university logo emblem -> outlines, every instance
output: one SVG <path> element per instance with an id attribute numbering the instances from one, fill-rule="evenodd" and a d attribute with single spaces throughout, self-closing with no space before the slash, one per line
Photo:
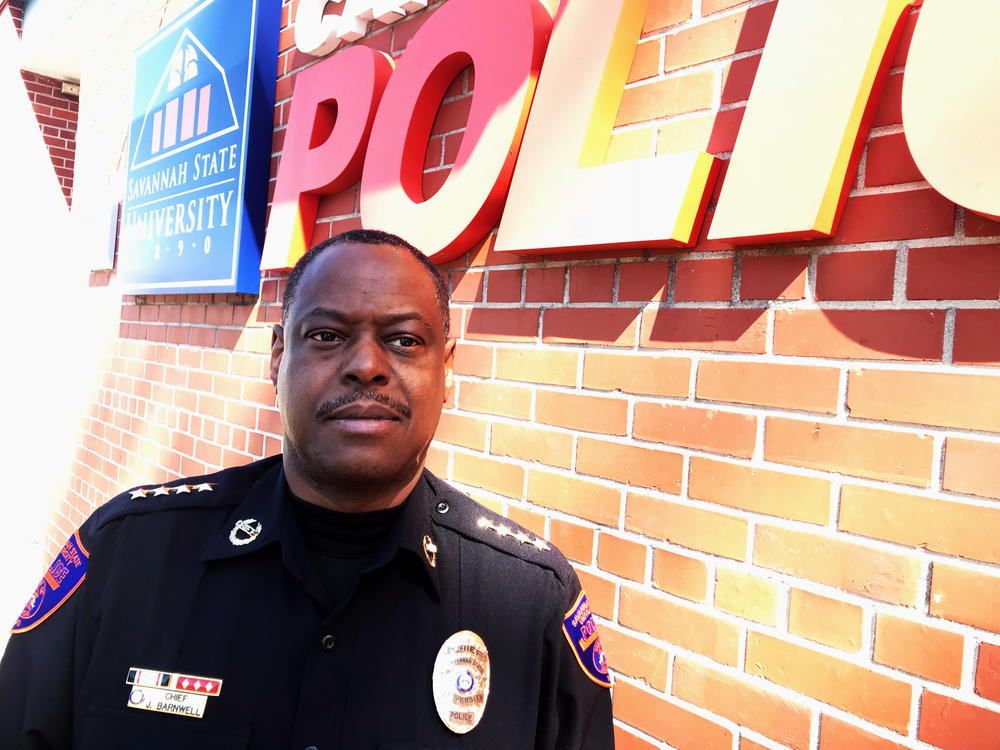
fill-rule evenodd
<path id="1" fill-rule="evenodd" d="M 237 129 L 239 124 L 226 71 L 192 32 L 185 28 L 151 98 L 140 128 L 131 163 L 133 169 L 150 164 L 180 150 L 192 148 Z"/>

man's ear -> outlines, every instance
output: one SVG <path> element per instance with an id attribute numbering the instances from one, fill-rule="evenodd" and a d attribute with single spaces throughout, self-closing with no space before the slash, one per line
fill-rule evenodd
<path id="1" fill-rule="evenodd" d="M 451 338 L 446 341 L 445 348 L 444 366 L 445 370 L 445 382 L 444 403 L 450 399 L 454 385 L 454 360 L 456 345 L 456 338 Z"/>
<path id="2" fill-rule="evenodd" d="M 284 332 L 283 327 L 279 324 L 272 325 L 272 336 L 270 360 L 270 377 L 275 389 L 277 388 L 280 363 L 284 348 Z"/>

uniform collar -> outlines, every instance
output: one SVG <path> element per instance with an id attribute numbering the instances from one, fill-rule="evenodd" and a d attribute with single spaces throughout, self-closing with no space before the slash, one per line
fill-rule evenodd
<path id="1" fill-rule="evenodd" d="M 202 562 L 232 558 L 253 553 L 275 543 L 280 545 L 283 562 L 293 576 L 307 584 L 313 577 L 308 574 L 307 548 L 298 527 L 290 500 L 282 465 L 280 460 L 252 485 L 215 536 L 211 538 L 202 556 Z M 422 570 L 436 599 L 440 597 L 440 584 L 437 567 L 431 564 L 434 541 L 432 518 L 437 492 L 426 469 L 408 498 L 371 568 L 383 567 L 399 559 Z M 429 540 L 430 550 L 425 548 L 425 537 Z"/>

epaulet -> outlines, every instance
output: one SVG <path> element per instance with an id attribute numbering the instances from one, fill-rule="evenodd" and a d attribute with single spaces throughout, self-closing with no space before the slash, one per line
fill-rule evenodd
<path id="1" fill-rule="evenodd" d="M 90 520 L 95 528 L 99 528 L 116 519 L 126 516 L 187 508 L 207 507 L 237 504 L 242 498 L 243 492 L 255 483 L 259 477 L 282 458 L 278 455 L 240 466 L 205 475 L 189 477 L 164 483 L 136 486 L 119 494 L 97 509 Z"/>
<path id="2" fill-rule="evenodd" d="M 439 509 L 444 502 L 448 508 L 444 514 L 439 511 L 432 514 L 436 522 L 468 538 L 503 553 L 551 570 L 565 584 L 576 576 L 567 560 L 553 544 L 513 521 L 487 508 L 428 472 L 426 474 L 435 493 Z"/>

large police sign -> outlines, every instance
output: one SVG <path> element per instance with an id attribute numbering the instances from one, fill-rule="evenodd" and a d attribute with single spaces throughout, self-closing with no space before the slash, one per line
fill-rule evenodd
<path id="1" fill-rule="evenodd" d="M 128 169 L 119 248 L 119 274 L 127 290 L 138 293 L 257 292 L 270 150 L 280 4 L 279 0 L 203 0 L 136 51 L 133 115 L 129 136 Z"/>

